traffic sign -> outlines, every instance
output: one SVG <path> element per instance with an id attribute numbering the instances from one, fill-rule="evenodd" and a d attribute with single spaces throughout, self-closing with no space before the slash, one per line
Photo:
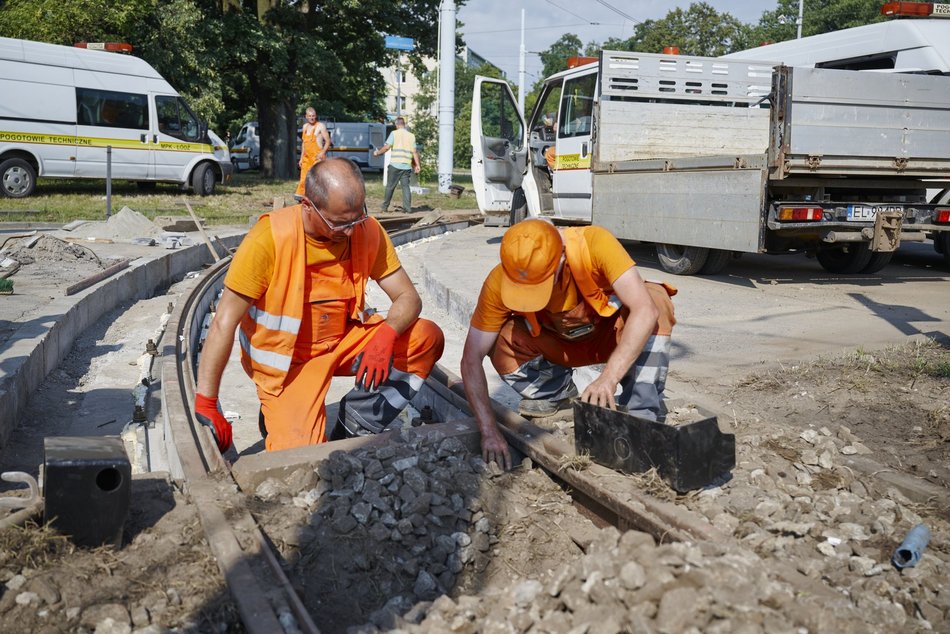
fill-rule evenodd
<path id="1" fill-rule="evenodd" d="M 413 38 L 399 36 L 387 35 L 385 38 L 385 48 L 406 51 L 410 51 L 414 49 L 414 42 Z"/>

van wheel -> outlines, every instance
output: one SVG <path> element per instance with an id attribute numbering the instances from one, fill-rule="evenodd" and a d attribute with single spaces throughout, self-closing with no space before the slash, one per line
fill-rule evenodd
<path id="1" fill-rule="evenodd" d="M 29 196 L 35 191 L 36 183 L 36 170 L 26 161 L 19 158 L 11 158 L 0 163 L 0 192 L 3 196 L 11 198 L 24 198 Z"/>
<path id="2" fill-rule="evenodd" d="M 678 275 L 692 275 L 698 273 L 706 263 L 710 252 L 708 248 L 657 243 L 656 248 L 661 267 L 667 272 Z"/>
<path id="3" fill-rule="evenodd" d="M 816 255 L 818 261 L 824 269 L 831 273 L 846 274 L 859 273 L 870 264 L 872 254 L 867 243 L 855 243 L 846 247 L 830 248 L 820 248 Z"/>
<path id="4" fill-rule="evenodd" d="M 216 177 L 209 163 L 201 163 L 195 169 L 192 175 L 192 187 L 196 195 L 203 196 L 208 196 L 214 193 Z"/>

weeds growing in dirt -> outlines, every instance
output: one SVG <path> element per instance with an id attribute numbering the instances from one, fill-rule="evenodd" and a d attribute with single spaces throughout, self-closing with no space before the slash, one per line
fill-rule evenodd
<path id="1" fill-rule="evenodd" d="M 558 471 L 562 472 L 568 469 L 575 471 L 585 471 L 591 466 L 592 462 L 589 452 L 584 452 L 572 456 L 562 455 L 558 462 Z"/>
<path id="2" fill-rule="evenodd" d="M 22 568 L 26 567 L 37 568 L 41 567 L 49 561 L 72 553 L 76 550 L 69 538 L 57 532 L 48 525 L 37 526 L 35 523 L 29 522 L 23 526 L 11 527 L 0 532 L 0 567 Z"/>

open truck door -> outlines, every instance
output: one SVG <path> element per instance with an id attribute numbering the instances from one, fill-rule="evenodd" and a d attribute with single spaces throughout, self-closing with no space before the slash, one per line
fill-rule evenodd
<path id="1" fill-rule="evenodd" d="M 526 167 L 527 147 L 523 115 L 519 112 L 513 93 L 506 81 L 476 75 L 473 97 L 471 125 L 471 140 L 473 151 L 471 162 L 472 179 L 478 206 L 482 212 L 513 212 L 514 192 L 520 188 Z"/>

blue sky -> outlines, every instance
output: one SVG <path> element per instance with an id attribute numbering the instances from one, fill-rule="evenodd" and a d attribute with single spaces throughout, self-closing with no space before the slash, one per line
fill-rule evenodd
<path id="1" fill-rule="evenodd" d="M 458 12 L 458 17 L 464 24 L 461 32 L 467 44 L 476 52 L 503 69 L 511 80 L 517 81 L 520 32 L 521 8 L 525 9 L 525 46 L 527 51 L 543 51 L 565 33 L 574 33 L 586 44 L 592 40 L 600 42 L 610 37 L 629 37 L 635 23 L 629 19 L 642 20 L 661 18 L 676 6 L 687 8 L 691 1 L 629 0 L 504 0 L 469 0 Z M 704 0 L 720 12 L 727 12 L 745 23 L 757 23 L 763 11 L 772 10 L 777 6 L 777 0 Z M 531 85 L 537 80 L 541 67 L 537 54 L 527 54 L 526 59 L 527 85 Z"/>

